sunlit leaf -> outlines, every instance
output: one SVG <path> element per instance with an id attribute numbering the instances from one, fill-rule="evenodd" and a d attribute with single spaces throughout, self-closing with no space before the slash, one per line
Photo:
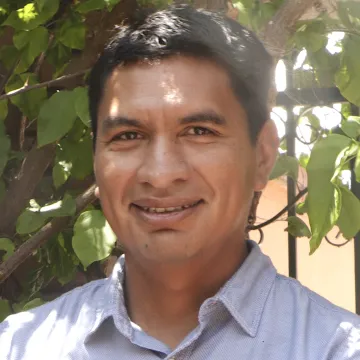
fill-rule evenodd
<path id="1" fill-rule="evenodd" d="M 39 147 L 40 147 L 58 140 L 66 134 L 72 127 L 77 116 L 74 105 L 72 92 L 68 91 L 61 91 L 54 94 L 50 99 L 45 102 L 40 111 L 37 124 L 38 126 L 37 138 Z"/>
<path id="2" fill-rule="evenodd" d="M 71 173 L 72 164 L 68 162 L 64 161 L 59 161 L 54 165 L 52 173 L 54 185 L 57 188 L 64 184 L 67 180 L 69 177 Z"/>
<path id="3" fill-rule="evenodd" d="M 18 234 L 23 235 L 34 232 L 42 227 L 45 223 L 47 219 L 46 217 L 41 214 L 42 213 L 32 211 L 29 209 L 25 209 L 25 211 L 21 214 L 17 220 L 16 226 L 16 230 Z"/>
<path id="4" fill-rule="evenodd" d="M 51 217 L 58 217 L 71 216 L 75 214 L 76 208 L 76 204 L 74 199 L 68 194 L 66 194 L 63 199 L 54 203 L 41 207 L 39 211 L 40 213 L 48 218 Z"/>
<path id="5" fill-rule="evenodd" d="M 335 82 L 341 93 L 348 101 L 360 107 L 360 65 L 358 61 L 358 50 L 360 46 L 360 38 L 357 36 L 348 36 L 344 42 L 344 50 L 342 54 L 342 66 L 340 70 L 336 73 L 335 78 Z"/>
<path id="6" fill-rule="evenodd" d="M 301 153 L 299 158 L 299 162 L 300 166 L 304 168 L 305 169 L 306 169 L 308 162 L 310 158 L 309 154 Z"/>
<path id="7" fill-rule="evenodd" d="M 285 230 L 295 237 L 306 237 L 310 238 L 311 237 L 311 233 L 308 227 L 305 222 L 298 217 L 294 216 L 292 216 L 288 218 L 288 226 Z"/>
<path id="8" fill-rule="evenodd" d="M 303 22 L 297 31 L 294 37 L 295 42 L 300 50 L 301 49 L 304 48 L 310 52 L 314 53 L 326 46 L 328 39 L 327 40 L 326 25 L 322 21 L 318 20 L 312 20 L 307 22 Z"/>
<path id="9" fill-rule="evenodd" d="M 89 101 L 88 97 L 87 88 L 81 87 L 79 87 L 73 90 L 75 100 L 75 108 L 78 116 L 81 120 L 87 127 L 91 127 L 90 117 L 89 110 Z"/>
<path id="10" fill-rule="evenodd" d="M 110 227 L 101 211 L 97 210 L 90 211 L 87 211 L 82 213 L 77 220 L 74 226 L 73 247 L 76 254 L 85 268 L 87 268 L 92 263 L 96 261 L 101 260 L 109 256 L 116 242 L 116 237 Z"/>
<path id="11" fill-rule="evenodd" d="M 354 237 L 360 230 L 360 201 L 349 189 L 344 186 L 339 186 L 341 192 L 342 202 L 342 206 L 340 215 L 337 224 L 341 232 L 346 239 L 350 239 Z"/>
<path id="12" fill-rule="evenodd" d="M 313 148 L 307 168 L 308 180 L 308 191 L 307 202 L 309 219 L 312 233 L 312 237 L 310 242 L 311 254 L 318 248 L 322 240 L 335 224 L 339 217 L 341 208 L 341 194 L 331 180 L 335 171 L 335 166 L 337 158 L 341 151 L 347 147 L 351 141 L 348 137 L 340 135 L 334 134 L 318 141 Z"/>
<path id="13" fill-rule="evenodd" d="M 355 139 L 360 136 L 360 117 L 356 116 L 350 116 L 348 119 L 341 124 L 341 128 L 344 133 L 348 136 Z"/>
<path id="14" fill-rule="evenodd" d="M 356 181 L 359 182 L 360 182 L 360 151 L 358 151 L 355 162 L 354 172 L 355 172 Z"/>
<path id="15" fill-rule="evenodd" d="M 93 169 L 92 141 L 90 136 L 90 130 L 79 140 L 75 142 L 71 141 L 68 139 L 63 139 L 60 144 L 62 150 L 57 152 L 57 156 L 59 161 L 64 161 L 71 164 L 71 175 L 77 179 L 81 180 L 92 173 Z"/>
<path id="16" fill-rule="evenodd" d="M 17 30 L 30 30 L 34 29 L 48 20 L 57 12 L 59 5 L 59 0 L 47 0 L 43 5 L 41 9 L 34 3 L 27 3 L 24 7 L 12 12 L 3 24 L 10 26 Z"/>
<path id="17" fill-rule="evenodd" d="M 305 214 L 308 210 L 308 208 L 306 200 L 305 201 L 297 204 L 296 207 L 296 213 L 300 215 L 301 215 Z"/>
<path id="18" fill-rule="evenodd" d="M 287 175 L 291 177 L 296 181 L 298 177 L 298 172 L 299 164 L 297 159 L 296 158 L 284 155 L 280 155 L 278 158 L 274 168 L 270 176 L 270 180 L 275 179 L 284 175 Z"/>

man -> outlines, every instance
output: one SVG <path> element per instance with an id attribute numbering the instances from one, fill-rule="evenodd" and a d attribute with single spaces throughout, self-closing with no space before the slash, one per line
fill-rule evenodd
<path id="1" fill-rule="evenodd" d="M 245 240 L 247 219 L 254 192 L 264 188 L 276 157 L 278 142 L 274 125 L 268 119 L 267 98 L 271 76 L 271 59 L 255 36 L 234 21 L 203 11 L 180 7 L 151 14 L 130 27 L 122 28 L 105 49 L 91 73 L 89 92 L 94 141 L 94 165 L 99 197 L 106 217 L 125 249 L 125 256 L 120 259 L 109 279 L 92 282 L 36 309 L 10 317 L 1 325 L 0 360 L 78 359 L 202 359 L 335 360 L 360 358 L 360 322 L 358 317 L 329 303 L 294 280 L 278 275 L 273 265 L 254 242 Z"/>

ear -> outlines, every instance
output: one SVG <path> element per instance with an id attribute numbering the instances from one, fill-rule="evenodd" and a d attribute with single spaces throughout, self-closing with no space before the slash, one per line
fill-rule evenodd
<path id="1" fill-rule="evenodd" d="M 256 174 L 254 191 L 260 191 L 264 189 L 268 181 L 269 176 L 274 166 L 277 156 L 278 149 L 279 145 L 279 140 L 276 126 L 272 120 L 268 120 L 264 125 L 258 136 L 256 147 Z"/>
<path id="2" fill-rule="evenodd" d="M 96 186 L 94 192 L 95 196 L 99 199 L 100 197 L 100 193 L 99 188 L 100 187 Z"/>

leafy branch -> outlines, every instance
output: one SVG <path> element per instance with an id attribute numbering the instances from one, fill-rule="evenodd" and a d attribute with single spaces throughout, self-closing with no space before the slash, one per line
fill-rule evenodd
<path id="1" fill-rule="evenodd" d="M 65 80 L 71 79 L 85 74 L 89 70 L 83 70 L 78 72 L 71 74 L 64 75 L 58 78 L 33 85 L 25 85 L 22 87 L 15 90 L 9 92 L 0 96 L 0 100 L 8 99 L 9 98 L 29 91 L 37 89 L 54 85 L 60 83 Z"/>
<path id="2" fill-rule="evenodd" d="M 16 252 L 0 265 L 0 284 L 6 280 L 31 254 L 47 242 L 50 238 L 58 233 L 66 227 L 70 221 L 72 217 L 58 217 L 49 222 L 34 235 L 17 249 Z M 96 199 L 94 192 L 95 188 L 95 183 L 83 193 L 76 198 L 76 214 L 80 213 L 90 204 Z"/>

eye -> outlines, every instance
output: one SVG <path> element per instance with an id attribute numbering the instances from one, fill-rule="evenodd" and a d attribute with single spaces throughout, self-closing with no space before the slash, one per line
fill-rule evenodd
<path id="1" fill-rule="evenodd" d="M 126 132 L 120 133 L 113 137 L 112 141 L 128 141 L 142 139 L 142 135 L 137 132 L 133 131 L 128 131 Z"/>
<path id="2" fill-rule="evenodd" d="M 192 127 L 188 130 L 187 134 L 194 136 L 214 135 L 214 132 L 206 128 L 202 127 Z"/>

